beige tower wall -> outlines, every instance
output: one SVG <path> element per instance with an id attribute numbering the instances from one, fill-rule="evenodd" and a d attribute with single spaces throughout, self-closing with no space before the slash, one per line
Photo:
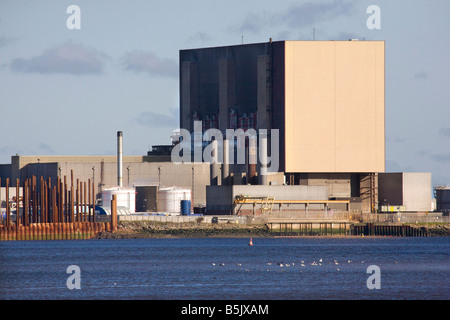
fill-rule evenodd
<path id="1" fill-rule="evenodd" d="M 385 168 L 384 69 L 384 41 L 286 41 L 285 46 L 285 150 L 286 172 L 384 172 Z"/>

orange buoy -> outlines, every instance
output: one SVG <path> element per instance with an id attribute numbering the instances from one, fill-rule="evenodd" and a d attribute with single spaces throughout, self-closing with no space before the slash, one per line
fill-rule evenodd
<path id="1" fill-rule="evenodd" d="M 252 239 L 251 237 L 249 244 L 249 246 L 253 246 Z"/>

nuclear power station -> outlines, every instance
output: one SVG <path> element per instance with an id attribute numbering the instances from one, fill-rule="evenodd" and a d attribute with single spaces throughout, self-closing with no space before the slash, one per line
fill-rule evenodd
<path id="1" fill-rule="evenodd" d="M 117 131 L 117 156 L 12 156 L 10 164 L 0 165 L 1 184 L 5 187 L 4 179 L 9 178 L 12 188 L 17 179 L 24 180 L 33 176 L 56 179 L 74 172 L 81 180 L 91 179 L 95 185 L 97 205 L 108 207 L 110 193 L 124 193 L 130 203 L 124 204 L 130 215 L 136 212 L 181 214 L 181 200 L 185 212 L 200 212 L 204 214 L 251 215 L 276 214 L 281 215 L 298 212 L 351 212 L 374 213 L 395 211 L 426 212 L 433 210 L 430 173 L 385 173 L 385 41 L 272 41 L 268 42 L 217 47 L 179 50 L 180 130 L 166 133 L 173 137 L 173 145 L 156 145 L 144 156 L 124 156 L 122 145 L 126 143 L 126 132 Z M 186 210 L 186 201 L 191 209 Z"/>

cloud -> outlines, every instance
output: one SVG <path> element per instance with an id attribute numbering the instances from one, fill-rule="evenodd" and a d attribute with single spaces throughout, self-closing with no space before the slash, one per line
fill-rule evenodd
<path id="1" fill-rule="evenodd" d="M 55 154 L 55 151 L 48 145 L 44 143 L 40 143 L 38 147 L 39 152 L 45 154 L 51 155 Z"/>
<path id="2" fill-rule="evenodd" d="M 414 75 L 414 78 L 419 79 L 427 79 L 428 77 L 428 73 L 427 73 L 423 71 L 421 72 L 419 72 Z"/>
<path id="3" fill-rule="evenodd" d="M 437 162 L 445 163 L 450 162 L 450 154 L 435 154 L 430 156 L 431 159 Z"/>
<path id="4" fill-rule="evenodd" d="M 335 0 L 334 2 L 322 3 L 313 2 L 296 5 L 291 6 L 287 13 L 281 14 L 281 19 L 287 23 L 289 27 L 302 27 L 311 26 L 319 21 L 332 19 L 348 14 L 353 11 L 355 4 L 350 2 Z"/>
<path id="5" fill-rule="evenodd" d="M 136 50 L 131 52 L 126 53 L 122 59 L 122 62 L 126 70 L 137 72 L 142 72 L 147 73 L 151 75 L 155 75 L 173 77 L 178 77 L 178 63 L 171 59 L 164 59 L 157 57 L 156 53 L 150 52 L 144 52 Z"/>
<path id="6" fill-rule="evenodd" d="M 149 127 L 155 128 L 155 127 L 159 128 L 164 127 L 179 127 L 178 113 L 178 109 L 171 109 L 171 114 L 167 115 L 160 114 L 149 111 L 143 112 L 138 115 L 135 119 L 138 124 Z"/>
<path id="7" fill-rule="evenodd" d="M 11 38 L 4 36 L 0 36 L 0 47 L 2 47 L 6 46 L 15 42 L 16 40 L 15 38 Z"/>
<path id="8" fill-rule="evenodd" d="M 419 150 L 415 153 L 418 155 L 422 157 L 425 156 L 429 155 L 431 153 L 430 150 Z"/>
<path id="9" fill-rule="evenodd" d="M 445 137 L 450 137 L 450 127 L 442 127 L 441 129 L 440 127 L 439 134 Z"/>
<path id="10" fill-rule="evenodd" d="M 57 47 L 45 50 L 41 55 L 26 59 L 20 58 L 13 60 L 10 66 L 11 70 L 15 72 L 26 73 L 55 74 L 71 74 L 75 75 L 92 74 L 99 74 L 103 73 L 103 66 L 106 55 L 94 49 L 85 47 L 79 44 L 75 44 L 71 42 L 67 42 L 58 46 Z"/>
<path id="11" fill-rule="evenodd" d="M 272 28 L 276 26 L 287 27 L 291 29 L 295 28 L 296 29 L 312 26 L 320 21 L 329 20 L 352 13 L 356 7 L 355 3 L 341 0 L 334 0 L 334 1 L 322 3 L 312 2 L 291 5 L 285 12 L 272 14 L 265 12 L 259 14 L 255 13 L 249 14 L 245 19 L 242 24 L 231 28 L 240 31 L 245 31 L 257 33 L 266 28 Z"/>
<path id="12" fill-rule="evenodd" d="M 202 44 L 211 42 L 212 41 L 212 37 L 207 34 L 203 32 L 198 32 L 188 38 L 187 41 L 189 43 L 198 43 Z"/>

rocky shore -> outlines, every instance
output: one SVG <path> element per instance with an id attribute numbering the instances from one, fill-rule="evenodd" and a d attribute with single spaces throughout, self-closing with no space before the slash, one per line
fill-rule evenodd
<path id="1" fill-rule="evenodd" d="M 242 225 L 234 223 L 225 223 L 215 224 L 191 222 L 189 223 L 171 223 L 148 221 L 140 221 L 138 222 L 119 222 L 117 231 L 113 232 L 103 232 L 99 234 L 98 239 L 128 239 L 151 238 L 178 238 L 229 237 L 273 237 L 266 225 Z"/>
<path id="2" fill-rule="evenodd" d="M 423 230 L 427 232 L 430 236 L 445 237 L 449 237 L 450 235 L 450 224 L 433 224 L 425 226 L 418 224 L 410 224 L 410 225 Z"/>

